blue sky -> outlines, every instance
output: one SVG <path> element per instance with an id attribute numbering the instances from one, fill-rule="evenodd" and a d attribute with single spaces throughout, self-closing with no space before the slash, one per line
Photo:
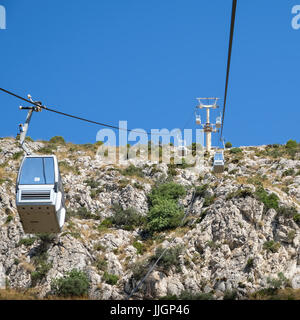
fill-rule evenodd
<path id="1" fill-rule="evenodd" d="M 128 128 L 142 128 L 146 130 L 161 128 L 181 128 L 191 118 L 197 103 L 195 97 L 216 96 L 223 99 L 232 0 L 100 0 L 78 1 L 0 0 L 0 5 L 6 6 L 7 30 L 0 30 L 1 58 L 0 86 L 24 96 L 29 93 L 49 107 L 102 122 L 117 125 L 119 120 L 128 120 Z M 299 141 L 300 43 L 300 30 L 296 31 L 291 27 L 292 9 L 300 0 L 286 1 L 255 1 L 238 1 L 235 35 L 226 113 L 224 127 L 224 137 L 235 145 L 257 145 L 273 143 L 284 143 L 291 138 Z M 94 143 L 99 127 L 44 111 L 40 114 L 34 114 L 29 135 L 35 139 L 48 139 L 56 135 L 62 136 L 68 141 L 79 143 Z M 15 136 L 18 124 L 24 121 L 26 113 L 17 109 L 21 102 L 0 92 L 0 136 Z M 187 128 L 197 129 L 192 120 Z"/>

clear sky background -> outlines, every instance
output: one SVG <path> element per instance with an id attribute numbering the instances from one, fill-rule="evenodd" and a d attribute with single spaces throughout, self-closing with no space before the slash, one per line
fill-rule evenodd
<path id="1" fill-rule="evenodd" d="M 106 0 L 73 1 L 43 0 L 0 0 L 0 5 L 5 5 L 7 16 L 7 30 L 0 30 L 0 86 L 23 96 L 29 93 L 36 99 L 53 108 L 97 121 L 117 125 L 119 120 L 128 120 L 128 128 L 142 128 L 146 130 L 164 128 L 182 128 L 190 118 L 189 128 L 197 129 L 192 117 L 197 102 L 195 97 L 216 96 L 223 99 L 232 0 Z M 292 15 L 291 10 L 300 0 L 260 0 L 247 1 L 239 0 L 238 3 L 227 109 L 225 116 L 224 137 L 236 146 L 284 143 L 290 139 L 300 140 L 300 101 L 300 31 L 293 30 L 291 26 Z M 47 140 L 53 136 L 59 135 L 74 143 L 94 143 L 99 127 L 44 111 L 40 114 L 34 114 L 29 132 L 31 138 Z M 23 102 L 0 92 L 0 136 L 16 136 L 18 124 L 24 122 L 27 113 L 17 108 Z"/>

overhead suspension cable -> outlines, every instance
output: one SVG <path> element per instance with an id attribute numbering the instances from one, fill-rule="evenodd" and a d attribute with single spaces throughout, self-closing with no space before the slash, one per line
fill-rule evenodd
<path id="1" fill-rule="evenodd" d="M 27 99 L 7 90 L 2 88 L 0 88 L 0 90 L 6 93 L 24 101 L 34 105 L 42 109 L 55 113 L 68 117 L 83 121 L 101 126 L 110 128 L 118 130 L 121 130 L 129 132 L 133 132 L 141 134 L 150 135 L 157 135 L 161 136 L 166 135 L 170 135 L 168 134 L 160 133 L 145 131 L 133 130 L 116 126 L 99 122 L 81 117 L 66 113 L 50 108 L 45 106 L 40 102 L 30 101 L 32 100 Z"/>
<path id="2" fill-rule="evenodd" d="M 232 5 L 231 21 L 230 34 L 227 63 L 226 80 L 225 88 L 224 101 L 223 111 L 222 120 L 222 125 L 221 129 L 220 140 L 222 140 L 223 132 L 224 121 L 226 108 L 227 96 L 228 87 L 230 70 L 231 58 L 232 49 L 234 32 L 235 20 L 236 14 L 237 0 L 233 0 Z"/>

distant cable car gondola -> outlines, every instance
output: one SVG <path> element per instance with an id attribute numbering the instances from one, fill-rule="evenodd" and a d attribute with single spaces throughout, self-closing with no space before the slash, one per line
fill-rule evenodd
<path id="1" fill-rule="evenodd" d="M 214 156 L 213 171 L 216 173 L 222 173 L 224 172 L 224 168 L 225 164 L 223 151 L 216 151 L 216 152 Z"/>
<path id="2" fill-rule="evenodd" d="M 221 117 L 222 116 L 216 118 L 216 128 L 219 129 L 221 128 Z"/>

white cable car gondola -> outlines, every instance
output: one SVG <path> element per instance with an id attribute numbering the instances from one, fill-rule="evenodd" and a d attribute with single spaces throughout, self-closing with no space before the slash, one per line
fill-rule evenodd
<path id="1" fill-rule="evenodd" d="M 222 173 L 224 172 L 224 168 L 225 164 L 223 151 L 216 151 L 216 152 L 214 156 L 213 171 L 216 173 Z"/>
<path id="2" fill-rule="evenodd" d="M 17 208 L 23 228 L 25 233 L 59 233 L 64 225 L 66 211 L 65 206 L 64 193 L 56 156 L 52 155 L 46 156 L 31 155 L 24 157 L 19 172 L 17 180 L 16 201 Z"/>
<path id="3" fill-rule="evenodd" d="M 19 171 L 16 183 L 16 204 L 24 232 L 33 234 L 42 233 L 59 233 L 64 225 L 66 212 L 64 191 L 58 165 L 58 161 L 55 155 L 32 155 L 25 144 L 25 139 L 30 121 L 33 111 L 41 111 L 40 107 L 21 107 L 19 108 L 29 110 L 25 124 L 20 126 L 21 131 L 20 136 L 20 143 L 26 154 L 23 159 Z"/>

